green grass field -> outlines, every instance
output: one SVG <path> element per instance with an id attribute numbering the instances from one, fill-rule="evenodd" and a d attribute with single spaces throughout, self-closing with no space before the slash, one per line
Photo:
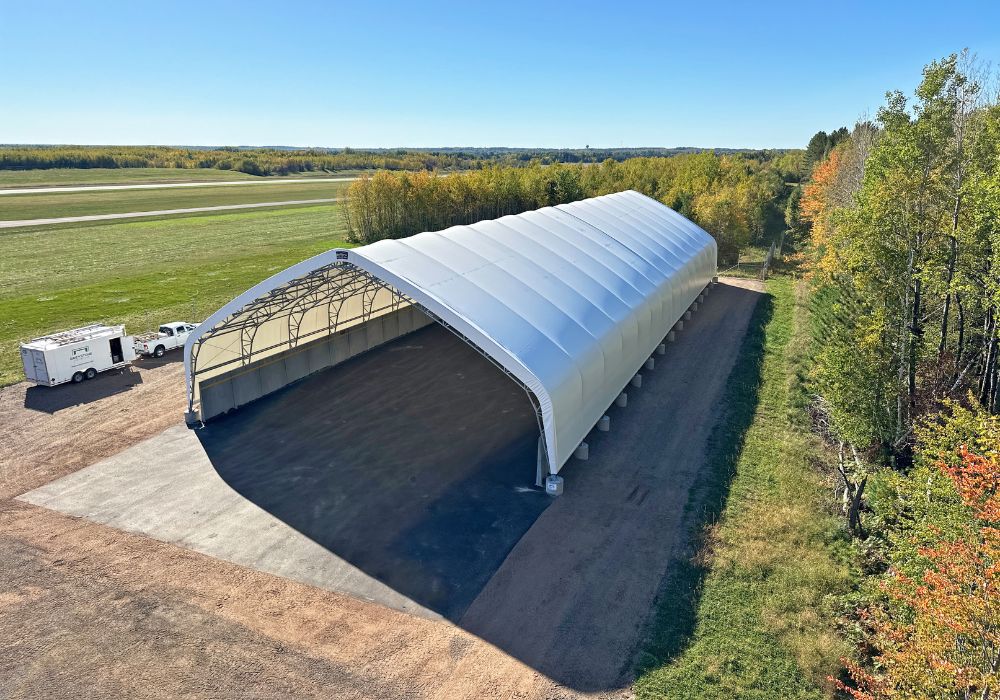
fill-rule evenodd
<path id="1" fill-rule="evenodd" d="M 326 182 L 302 183 L 288 182 L 232 186 L 100 191 L 46 194 L 34 193 L 0 195 L 0 220 L 19 220 L 101 214 L 217 206 L 222 205 L 316 199 L 338 197 L 346 192 L 349 182 Z"/>
<path id="2" fill-rule="evenodd" d="M 149 183 L 255 180 L 266 180 L 266 178 L 246 174 L 242 172 L 212 169 L 132 168 L 113 169 L 97 168 L 85 169 L 68 168 L 62 169 L 0 170 L 0 187 L 26 187 L 88 185 L 140 184 Z"/>
<path id="3" fill-rule="evenodd" d="M 832 514 L 832 491 L 818 466 L 828 458 L 818 438 L 810 432 L 801 378 L 807 359 L 809 338 L 808 315 L 803 288 L 788 276 L 777 276 L 767 283 L 769 296 L 759 304 L 723 401 L 727 411 L 710 441 L 710 466 L 691 498 L 688 511 L 699 514 L 693 536 L 701 545 L 690 559 L 679 561 L 659 603 L 651 641 L 634 689 L 640 700 L 659 698 L 760 698 L 826 698 L 835 695 L 827 676 L 837 676 L 849 648 L 837 632 L 838 605 L 850 587 L 848 538 L 840 520 Z"/>
<path id="4" fill-rule="evenodd" d="M 0 188 L 87 185 L 103 185 L 219 181 L 257 180 L 261 181 L 280 180 L 281 176 L 260 177 L 237 171 L 210 169 L 148 168 L 129 168 L 113 169 L 95 168 L 87 169 L 68 168 L 64 169 L 0 170 Z M 325 177 L 346 177 L 357 175 L 355 171 L 333 172 L 317 171 L 291 174 L 288 178 Z"/>
<path id="5" fill-rule="evenodd" d="M 65 328 L 103 321 L 127 324 L 130 334 L 153 329 L 161 322 L 173 319 L 198 321 L 247 288 L 291 264 L 344 243 L 345 226 L 339 204 L 134 221 L 0 230 L 0 386 L 23 380 L 18 345 L 20 341 Z"/>

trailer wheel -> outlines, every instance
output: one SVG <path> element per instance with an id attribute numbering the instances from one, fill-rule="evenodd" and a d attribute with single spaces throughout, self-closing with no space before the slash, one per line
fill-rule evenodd
<path id="1" fill-rule="evenodd" d="M 95 368 L 91 367 L 85 371 L 85 378 L 88 380 L 92 379 L 96 376 L 97 372 Z"/>
<path id="2" fill-rule="evenodd" d="M 72 377 L 72 383 L 80 383 L 85 379 L 85 375 L 81 372 L 75 372 Z"/>
<path id="3" fill-rule="evenodd" d="M 165 347 L 162 345 L 158 345 L 154 350 L 153 355 L 157 358 L 161 358 L 165 353 Z"/>

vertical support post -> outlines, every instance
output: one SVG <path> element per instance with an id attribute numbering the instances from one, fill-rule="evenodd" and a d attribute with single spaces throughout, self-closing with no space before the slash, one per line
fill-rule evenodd
<path id="1" fill-rule="evenodd" d="M 540 488 L 545 488 L 545 468 L 547 460 L 545 454 L 542 437 L 540 436 L 537 442 L 536 480 L 536 486 Z"/>

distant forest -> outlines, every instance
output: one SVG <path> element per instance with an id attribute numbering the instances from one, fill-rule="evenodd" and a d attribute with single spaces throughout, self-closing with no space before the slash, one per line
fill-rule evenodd
<path id="1" fill-rule="evenodd" d="M 252 148 L 248 147 L 96 146 L 60 145 L 56 146 L 0 145 L 0 170 L 19 170 L 65 168 L 206 168 L 237 171 L 259 176 L 328 171 L 385 170 L 397 171 L 474 170 L 489 166 L 517 166 L 533 164 L 621 162 L 635 157 L 664 157 L 708 151 L 719 155 L 740 153 L 756 160 L 766 160 L 782 155 L 785 151 L 771 151 L 735 149 L 659 148 L 607 148 L 561 149 L 531 148 L 471 148 L 449 147 L 429 149 L 402 148 L 386 149 L 327 149 L 323 148 L 297 149 L 282 147 Z"/>
<path id="2" fill-rule="evenodd" d="M 810 170 L 812 163 L 804 150 L 785 152 L 779 157 L 754 158 L 744 154 L 687 153 L 669 157 L 634 157 L 619 161 L 610 158 L 593 165 L 558 163 L 544 167 L 535 161 L 522 168 L 490 164 L 474 171 L 445 177 L 426 172 L 378 172 L 355 181 L 349 189 L 348 218 L 350 240 L 366 244 L 386 238 L 401 238 L 423 231 L 431 231 L 629 189 L 637 190 L 666 204 L 712 233 L 719 245 L 720 264 L 735 265 L 741 249 L 752 244 L 767 245 L 787 228 L 786 213 L 790 195 L 798 190 L 796 183 Z"/>

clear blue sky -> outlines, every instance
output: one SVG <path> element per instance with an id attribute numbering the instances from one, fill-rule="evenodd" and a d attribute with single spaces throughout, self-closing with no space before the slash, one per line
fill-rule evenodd
<path id="1" fill-rule="evenodd" d="M 633 146 L 802 147 L 813 132 L 852 123 L 864 112 L 874 113 L 888 88 L 913 92 L 924 63 L 968 46 L 984 59 L 1000 64 L 1000 2 L 758 2 L 520 2 L 299 2 L 189 2 L 0 0 L 0 143 L 43 143 L 372 146 Z"/>

